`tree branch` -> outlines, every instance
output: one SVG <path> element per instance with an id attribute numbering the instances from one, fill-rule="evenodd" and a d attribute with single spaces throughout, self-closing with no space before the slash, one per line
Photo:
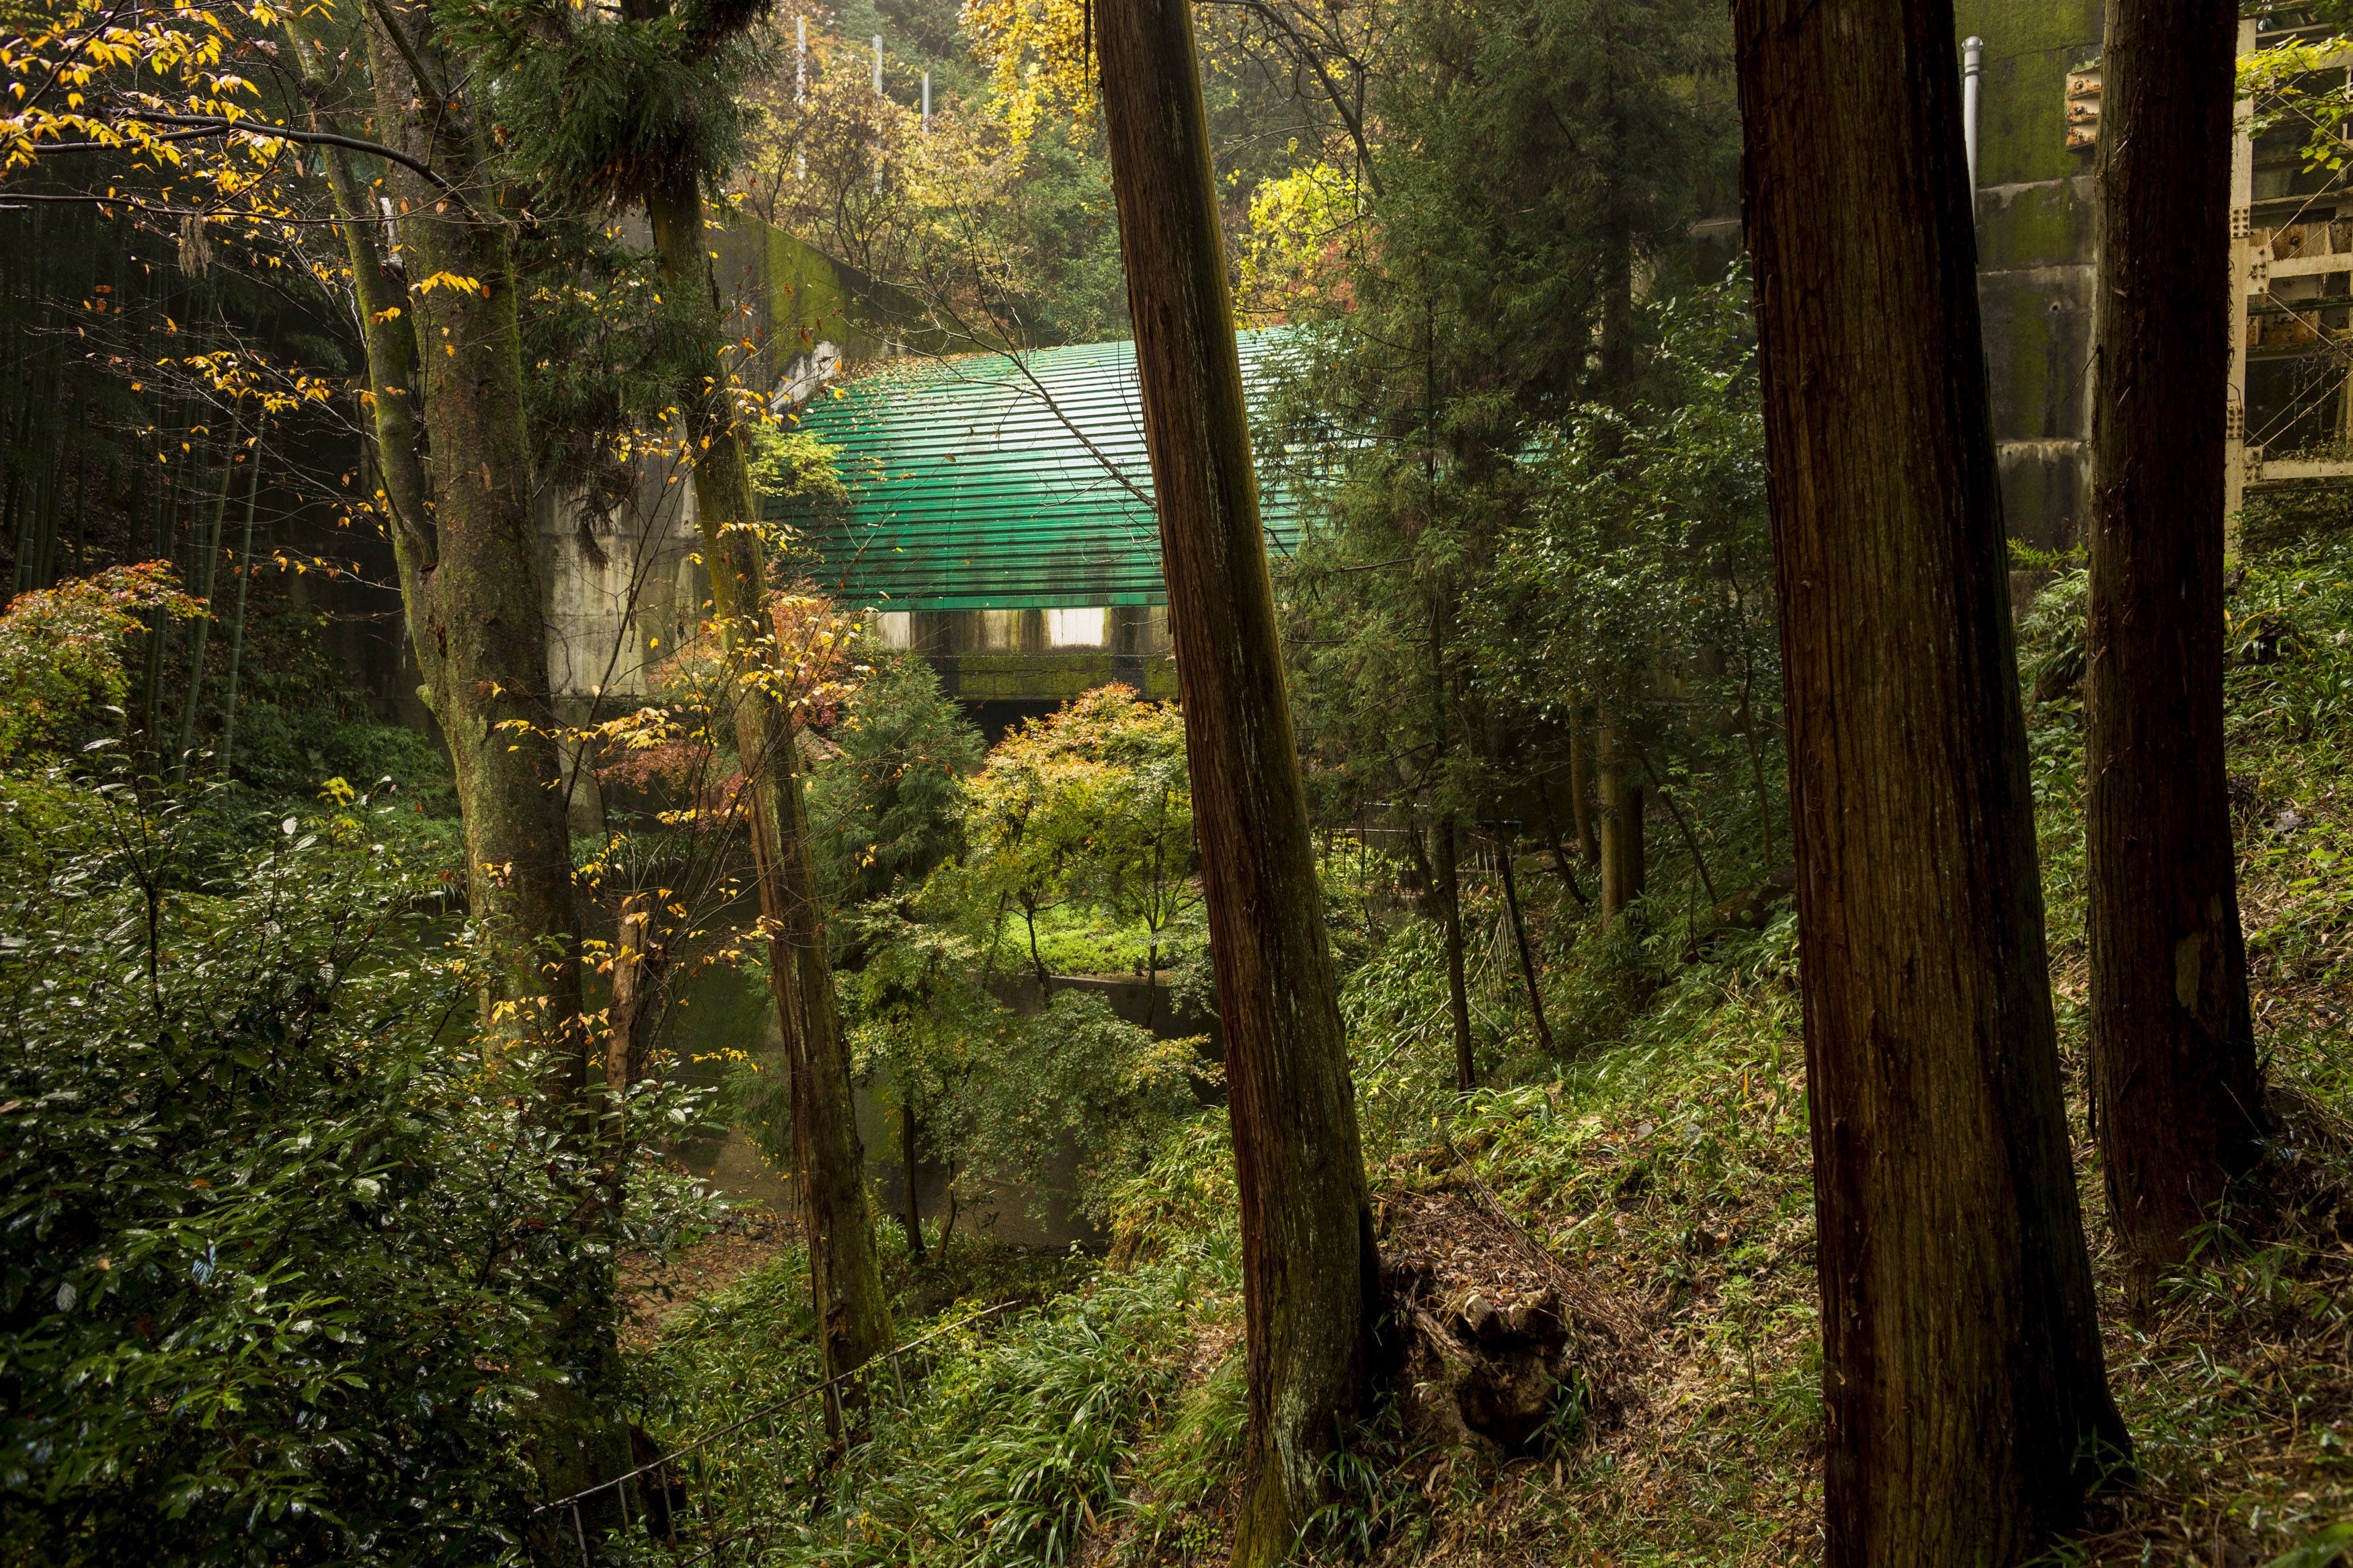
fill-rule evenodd
<path id="1" fill-rule="evenodd" d="M 309 144 L 329 145 L 368 153 L 407 167 L 462 205 L 468 205 L 459 189 L 427 163 L 382 143 L 325 132 L 298 130 L 279 125 L 259 130 L 242 121 L 230 121 L 213 117 L 155 113 L 138 116 L 160 123 L 196 126 L 202 128 L 196 134 L 216 134 L 237 132 Z"/>

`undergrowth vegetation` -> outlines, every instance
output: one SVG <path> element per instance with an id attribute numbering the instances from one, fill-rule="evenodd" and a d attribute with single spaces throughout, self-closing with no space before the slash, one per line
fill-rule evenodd
<path id="1" fill-rule="evenodd" d="M 8 1026 L 0 1079 L 0 1562 L 58 1563 L 330 1562 L 484 1563 L 511 1551 L 537 1484 L 530 1450 L 548 1407 L 581 1380 L 583 1327 L 610 1299 L 601 1280 L 620 1249 L 661 1251 L 707 1223 L 704 1199 L 649 1155 L 617 1172 L 594 1139 L 524 1113 L 465 1037 L 474 981 L 447 946 L 438 864 L 403 852 L 396 805 L 354 795 L 259 824 L 164 790 L 100 745 L 76 768 L 11 779 L 0 792 L 0 1002 Z M 649 1088 L 635 1109 L 682 1131 L 691 1104 Z M 582 1206 L 581 1194 L 619 1182 L 628 1202 Z"/>
<path id="2" fill-rule="evenodd" d="M 1767 886 L 1762 924 L 1722 926 L 1673 893 L 1653 896 L 1604 934 L 1533 856 L 1520 879 L 1559 1050 L 1535 1050 L 1496 888 L 1470 883 L 1471 990 L 1484 1088 L 1456 1092 L 1439 931 L 1378 856 L 1335 856 L 1330 911 L 1385 1254 L 1397 1260 L 1389 1215 L 1443 1198 L 1537 1246 L 1604 1325 L 1583 1338 L 1584 1392 L 1534 1448 L 1511 1457 L 1418 1423 L 1401 1389 L 1354 1436 L 1335 1469 L 1335 1500 L 1300 1542 L 1304 1557 L 1393 1563 L 1788 1563 L 1819 1552 L 1820 1393 L 1805 1077 L 1794 916 Z M 2352 1508 L 2353 1068 L 2347 1039 L 2346 680 L 2353 676 L 2353 563 L 2343 549 L 2255 563 L 2232 595 L 2232 765 L 2253 985 L 2279 1131 L 2268 1192 L 2216 1216 L 2191 1262 L 2148 1300 L 2130 1300 L 2108 1240 L 2080 1089 L 2070 1101 L 2115 1386 L 2137 1445 L 2138 1485 L 2104 1500 L 2093 1529 L 2061 1555 L 2081 1563 L 2327 1563 Z M 1104 1258 L 994 1256 L 987 1281 L 934 1258 L 930 1316 L 907 1323 L 909 1338 L 954 1325 L 874 1381 L 871 1441 L 828 1467 L 822 1426 L 804 1415 L 765 1455 L 777 1479 L 747 1516 L 767 1563 L 1197 1563 L 1222 1554 L 1244 1431 L 1231 1158 L 1220 1110 L 1177 1123 L 1110 1203 L 1112 1244 Z M 2082 1082 L 2081 578 L 2060 574 L 2023 618 L 2021 638 L 2062 1028 L 2072 1083 Z M 804 1297 L 789 1262 L 685 1314 L 655 1353 L 659 1365 L 696 1369 L 665 1395 L 666 1434 L 686 1442 L 807 1381 L 808 1365 L 753 1346 L 805 1343 Z M 1669 849 L 1651 886 L 1682 892 L 1685 871 Z M 901 1258 L 902 1289 L 925 1275 Z"/>

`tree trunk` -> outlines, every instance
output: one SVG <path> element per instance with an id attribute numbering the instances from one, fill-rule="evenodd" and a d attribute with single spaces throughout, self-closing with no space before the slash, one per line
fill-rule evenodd
<path id="1" fill-rule="evenodd" d="M 1597 735 L 1599 755 L 1597 772 L 1601 918 L 1606 928 L 1645 889 L 1644 827 L 1645 800 L 1643 789 L 1632 777 L 1635 765 L 1616 716 L 1605 711 L 1600 717 Z"/>
<path id="2" fill-rule="evenodd" d="M 375 388 L 375 422 L 409 627 L 426 683 L 423 694 L 451 749 L 468 854 L 470 906 L 488 944 L 483 1018 L 491 1039 L 543 1046 L 542 1092 L 554 1104 L 580 1101 L 587 1086 L 589 1043 L 582 1026 L 578 910 L 560 784 L 522 408 L 521 348 L 507 219 L 494 209 L 501 185 L 489 174 L 460 73 L 443 54 L 430 12 L 406 0 L 369 7 L 365 42 L 380 138 L 448 174 L 465 195 L 432 184 L 400 164 L 387 166 L 384 186 L 396 208 L 396 228 L 385 231 L 402 258 L 408 289 L 384 269 L 372 192 L 330 166 L 357 282 Z M 412 401 L 429 436 L 429 461 L 419 461 Z M 396 303 L 406 314 L 377 323 L 375 310 Z"/>
<path id="3" fill-rule="evenodd" d="M 1464 935 L 1461 910 L 1459 864 L 1459 832 L 1453 814 L 1450 811 L 1441 815 L 1435 826 L 1437 889 L 1442 910 L 1451 1017 L 1455 1050 L 1457 1089 L 1466 1092 L 1477 1086 L 1472 1027 L 1468 1003 Z"/>
<path id="4" fill-rule="evenodd" d="M 162 698 L 162 678 L 176 618 L 160 605 L 150 612 L 142 687 L 140 721 L 144 739 L 142 748 L 161 766 L 156 749 Z M 187 463 L 170 464 L 151 492 L 155 504 L 153 521 L 152 560 L 176 565 L 176 502 L 185 487 L 179 481 Z M 169 401 L 164 405 L 158 438 L 176 426 L 175 409 Z M 140 472 L 144 473 L 148 465 L 142 460 Z"/>
<path id="5" fill-rule="evenodd" d="M 864 1176 L 864 1152 L 855 1123 L 849 1058 L 827 948 L 791 716 L 778 697 L 803 650 L 780 649 L 766 607 L 766 571 L 754 521 L 749 470 L 730 399 L 716 286 L 703 240 L 702 198 L 691 170 L 681 170 L 648 198 L 648 213 L 665 280 L 694 307 L 694 330 L 709 348 L 709 383 L 689 406 L 697 522 L 704 542 L 721 638 L 737 694 L 733 723 L 744 774 L 755 877 L 770 944 L 772 987 L 787 1058 L 794 1133 L 824 1372 L 839 1378 L 892 1347 L 893 1330 L 881 1279 Z M 828 1416 L 838 1422 L 840 1403 L 858 1404 L 862 1386 L 851 1382 L 828 1399 Z"/>
<path id="6" fill-rule="evenodd" d="M 1514 858 L 1516 845 L 1504 831 L 1500 800 L 1492 805 L 1496 826 L 1500 871 L 1507 914 L 1512 927 L 1514 943 L 1540 1049 L 1548 1057 L 1554 1054 L 1554 1043 L 1546 1015 L 1538 977 L 1517 891 Z"/>
<path id="7" fill-rule="evenodd" d="M 376 137 L 445 174 L 448 187 L 389 163 L 379 185 L 363 183 L 342 149 L 322 149 L 366 356 L 375 462 L 423 696 L 451 751 L 467 854 L 469 906 L 482 945 L 481 1033 L 486 1051 L 533 1047 L 534 1117 L 591 1131 L 603 1094 L 592 1089 L 594 1043 L 583 1015 L 580 929 L 549 679 L 523 410 L 516 284 L 499 182 L 488 165 L 465 83 L 441 48 L 433 13 L 410 0 L 378 0 L 363 25 Z M 569 1377 L 543 1387 L 528 1420 L 541 1487 L 563 1496 L 628 1468 L 627 1434 L 598 1416 L 593 1392 L 611 1375 L 610 1256 L 583 1249 L 569 1261 L 551 1337 Z M 322 105 L 334 66 L 303 18 L 281 17 L 297 55 L 315 128 L 334 128 Z M 395 208 L 389 223 L 376 205 L 380 189 Z"/>
<path id="8" fill-rule="evenodd" d="M 1573 829 L 1579 857 L 1588 868 L 1598 868 L 1601 863 L 1596 813 L 1596 773 L 1592 737 L 1585 721 L 1581 717 L 1572 721 L 1569 746 L 1569 787 Z"/>
<path id="9" fill-rule="evenodd" d="M 1554 809 L 1548 795 L 1539 789 L 1538 794 L 1543 811 L 1548 848 L 1557 874 L 1580 907 L 1590 908 L 1590 900 L 1577 877 L 1560 837 Z"/>
<path id="10" fill-rule="evenodd" d="M 1696 830 L 1684 813 L 1674 791 L 1651 765 L 1644 750 L 1636 747 L 1635 755 L 1645 775 L 1651 779 L 1658 797 L 1662 802 L 1693 860 L 1694 872 L 1712 906 L 1722 902 L 1722 897 L 1707 867 Z"/>
<path id="11" fill-rule="evenodd" d="M 1241 1568 L 1271 1568 L 1289 1558 L 1299 1532 L 1327 1492 L 1323 1459 L 1366 1403 L 1369 1339 L 1378 1303 L 1377 1262 L 1344 1033 L 1329 953 L 1258 502 L 1190 13 L 1184 0 L 1118 0 L 1097 10 L 1104 112 L 1178 668 L 1219 1010 L 1225 1034 L 1242 1241 L 1250 1439 L 1232 1559 Z"/>
<path id="12" fill-rule="evenodd" d="M 2103 136 L 2099 357 L 2086 685 L 2087 860 L 2094 1104 L 2113 1225 L 2126 1252 L 2145 1277 L 2183 1258 L 2189 1234 L 2257 1163 L 2266 1131 L 2247 988 L 2224 759 L 2223 422 L 2232 302 L 2213 282 L 2230 270 L 2227 226 L 2237 7 L 2223 1 L 2108 0 Z"/>
<path id="13" fill-rule="evenodd" d="M 645 1079 L 651 1051 L 657 1004 L 666 963 L 664 956 L 653 944 L 649 897 L 641 892 L 627 900 L 618 919 L 611 969 L 605 1083 L 618 1112 L 631 1089 Z"/>
<path id="14" fill-rule="evenodd" d="M 918 1131 L 912 1096 L 902 1084 L 900 1111 L 900 1134 L 903 1190 L 902 1222 L 905 1230 L 910 1260 L 920 1268 L 926 1264 L 917 1184 L 918 1159 Z"/>
<path id="15" fill-rule="evenodd" d="M 248 498 L 245 508 L 237 564 L 237 586 L 225 682 L 224 717 L 218 763 L 221 777 L 227 779 L 233 763 L 238 689 L 252 564 L 252 538 L 257 509 L 261 447 L 258 433 L 251 455 Z"/>
<path id="16" fill-rule="evenodd" d="M 215 618 L 213 602 L 217 583 L 217 566 L 226 515 L 235 476 L 236 426 L 233 422 L 231 437 L 222 452 L 223 473 L 209 534 L 197 533 L 196 542 L 201 577 L 195 596 L 205 604 L 205 613 L 196 620 L 191 639 L 190 668 L 172 764 L 173 784 L 185 784 L 200 715 L 201 696 L 210 629 Z"/>
<path id="17" fill-rule="evenodd" d="M 2106 1388 L 2063 1107 L 1983 359 L 1949 0 L 1734 0 L 1787 703 L 1824 1348 L 1826 1568 L 2014 1564 L 2036 1556 L 2080 1518 L 2084 1493 L 2125 1458 L 2127 1440 Z"/>

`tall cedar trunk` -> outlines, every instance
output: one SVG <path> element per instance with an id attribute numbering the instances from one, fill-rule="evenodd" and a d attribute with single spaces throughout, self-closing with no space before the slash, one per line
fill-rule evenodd
<path id="1" fill-rule="evenodd" d="M 2114 1226 L 2145 1275 L 2182 1258 L 2189 1232 L 2257 1162 L 2265 1130 L 2245 973 L 2224 759 L 2223 423 L 2232 303 L 2216 282 L 2230 268 L 2227 226 L 2237 7 L 2224 0 L 2107 0 L 2102 165 L 2103 237 L 2097 327 L 2100 348 L 2086 683 L 2091 1046 L 2095 1116 Z"/>
<path id="2" fill-rule="evenodd" d="M 712 577 L 715 614 L 737 696 L 733 722 L 745 776 L 754 870 L 770 946 L 772 987 L 787 1059 L 795 1151 L 809 1239 L 810 1276 L 827 1377 L 839 1377 L 890 1348 L 893 1331 L 881 1285 L 864 1177 L 864 1152 L 855 1121 L 849 1058 L 828 954 L 792 721 L 776 694 L 790 658 L 808 651 L 781 649 L 766 614 L 765 569 L 753 518 L 749 469 L 728 398 L 717 289 L 703 242 L 702 195 L 691 170 L 681 170 L 648 198 L 648 213 L 665 279 L 695 303 L 696 330 L 710 353 L 710 384 L 690 412 L 696 512 Z M 838 1396 L 854 1404 L 860 1386 L 851 1383 Z"/>
<path id="3" fill-rule="evenodd" d="M 1437 885 L 1443 920 L 1450 1011 L 1455 1050 L 1457 1088 L 1466 1092 L 1476 1087 L 1475 1058 L 1467 994 L 1465 944 L 1461 910 L 1459 863 L 1459 829 L 1451 812 L 1442 815 L 1435 826 Z"/>
<path id="4" fill-rule="evenodd" d="M 2018 1563 L 2045 1549 L 2127 1444 L 2105 1384 L 2061 1093 L 1976 288 L 1949 0 L 1734 0 L 1746 145 L 1746 213 L 1755 268 L 1791 774 L 1824 1350 L 1827 1567 Z"/>
<path id="5" fill-rule="evenodd" d="M 1645 885 L 1645 795 L 1635 777 L 1637 766 L 1616 716 L 1605 711 L 1599 717 L 1597 738 L 1597 812 L 1599 833 L 1601 918 L 1606 927 L 1643 891 Z"/>
<path id="6" fill-rule="evenodd" d="M 487 174 L 460 69 L 441 51 L 429 11 L 401 0 L 369 6 L 366 42 L 379 138 L 451 177 L 462 196 L 394 163 L 384 179 L 397 216 L 390 226 L 375 221 L 370 192 L 331 166 L 366 330 L 378 440 L 410 633 L 426 681 L 422 693 L 451 749 L 467 847 L 470 907 L 486 940 L 485 1022 L 493 1039 L 544 1046 L 542 1091 L 552 1103 L 581 1103 L 588 1080 L 588 1042 L 582 1026 L 578 913 L 556 747 L 523 417 L 520 338 L 507 219 L 489 209 L 500 187 Z M 470 279 L 406 289 L 384 270 L 380 243 L 396 243 L 407 280 Z M 406 335 L 374 320 L 374 310 L 398 303 Z M 418 461 L 414 416 L 429 434 L 429 461 Z"/>
<path id="7" fill-rule="evenodd" d="M 1214 968 L 1226 1045 L 1242 1237 L 1250 1443 L 1232 1560 L 1246 1568 L 1281 1563 L 1326 1489 L 1322 1460 L 1367 1398 L 1367 1352 L 1378 1297 L 1377 1263 L 1345 1039 L 1329 954 L 1261 528 L 1189 8 L 1182 0 L 1115 0 L 1097 10 L 1105 119 L 1179 675 Z"/>
<path id="8" fill-rule="evenodd" d="M 1626 166 L 1625 132 L 1613 93 L 1607 100 L 1609 186 L 1605 213 L 1606 244 L 1599 336 L 1599 364 L 1602 398 L 1621 418 L 1631 415 L 1637 371 L 1634 345 L 1633 273 L 1634 256 L 1630 196 L 1621 172 Z M 1644 795 L 1633 773 L 1622 714 L 1605 704 L 1597 710 L 1597 802 L 1602 921 L 1607 925 L 1645 889 Z M 1599 449 L 1609 462 L 1622 461 L 1623 435 L 1619 426 L 1604 425 Z"/>

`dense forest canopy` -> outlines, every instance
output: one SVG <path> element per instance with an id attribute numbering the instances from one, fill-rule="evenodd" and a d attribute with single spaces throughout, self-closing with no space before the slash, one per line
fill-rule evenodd
<path id="1" fill-rule="evenodd" d="M 768 1564 L 2185 1563 L 2318 1568 L 2353 1553 L 2353 1041 L 2348 1040 L 2353 535 L 2346 361 L 2353 15 L 2341 5 L 2068 0 L 2032 18 L 1964 0 L 0 0 L 0 1563 Z M 968 374 L 1015 387 L 1107 472 L 1024 477 L 1154 504 L 1159 602 L 1099 605 L 1052 575 L 934 605 L 851 596 L 838 550 L 892 477 L 826 437 L 844 377 L 902 400 Z M 1057 405 L 1031 356 L 1114 344 L 1126 403 Z M 1118 472 L 1088 434 L 1111 418 L 1150 465 Z"/>

